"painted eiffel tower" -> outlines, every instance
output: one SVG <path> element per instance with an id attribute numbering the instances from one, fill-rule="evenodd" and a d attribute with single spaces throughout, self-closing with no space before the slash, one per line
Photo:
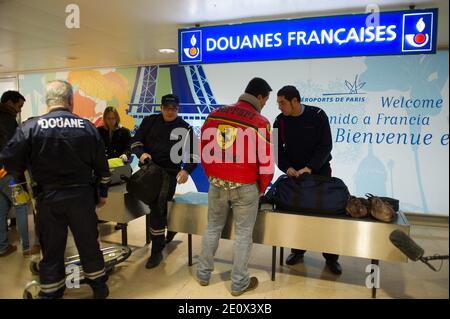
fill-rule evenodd
<path id="1" fill-rule="evenodd" d="M 180 98 L 180 104 L 179 115 L 194 128 L 194 132 L 199 136 L 201 127 L 209 113 L 214 109 L 220 106 L 216 101 L 203 69 L 202 65 L 191 65 L 187 66 L 171 65 L 161 65 L 157 66 L 151 66 L 139 67 L 136 74 L 136 79 L 132 96 L 127 113 L 135 119 L 134 133 L 145 117 L 160 112 L 160 98 L 166 94 L 172 93 L 176 95 Z M 205 192 L 208 190 L 208 182 L 202 169 L 197 169 L 191 174 L 198 191 Z"/>

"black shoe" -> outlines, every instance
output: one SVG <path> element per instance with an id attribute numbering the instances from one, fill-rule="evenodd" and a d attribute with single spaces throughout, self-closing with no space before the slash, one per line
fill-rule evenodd
<path id="1" fill-rule="evenodd" d="M 40 290 L 36 298 L 39 299 L 62 299 L 64 295 L 64 293 L 66 286 L 63 286 L 63 287 L 52 293 L 46 293 Z"/>
<path id="2" fill-rule="evenodd" d="M 167 231 L 166 239 L 165 243 L 166 241 L 166 244 L 170 243 L 174 238 L 176 236 L 177 232 Z"/>
<path id="3" fill-rule="evenodd" d="M 326 261 L 326 264 L 331 272 L 334 274 L 338 275 L 342 274 L 342 269 L 340 264 L 336 261 Z"/>
<path id="4" fill-rule="evenodd" d="M 156 267 L 160 264 L 163 259 L 163 256 L 161 252 L 157 252 L 159 253 L 152 253 L 145 266 L 147 269 L 151 269 Z"/>
<path id="5" fill-rule="evenodd" d="M 294 265 L 298 263 L 303 260 L 304 254 L 298 253 L 292 253 L 287 257 L 286 262 L 286 264 L 289 265 Z"/>
<path id="6" fill-rule="evenodd" d="M 53 296 L 45 294 L 46 293 L 39 292 L 39 293 L 36 298 L 37 299 L 49 300 L 54 299 L 62 299 L 62 296 Z"/>
<path id="7" fill-rule="evenodd" d="M 96 299 L 106 299 L 109 295 L 109 289 L 107 285 L 105 284 L 98 286 L 95 288 L 93 288 L 93 298 Z"/>

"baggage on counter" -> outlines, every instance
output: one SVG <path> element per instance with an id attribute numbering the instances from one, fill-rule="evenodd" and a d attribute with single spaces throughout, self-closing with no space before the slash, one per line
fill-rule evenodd
<path id="1" fill-rule="evenodd" d="M 349 216 L 356 218 L 362 218 L 370 216 L 380 221 L 387 222 L 393 221 L 396 216 L 396 212 L 398 211 L 399 203 L 397 199 L 386 197 L 378 197 L 371 194 L 366 194 L 368 199 L 351 196 L 347 204 L 346 211 Z"/>
<path id="2" fill-rule="evenodd" d="M 327 177 L 316 175 L 304 174 L 297 178 L 292 178 L 285 175 L 280 176 L 264 197 L 263 201 L 270 203 L 278 210 L 284 210 L 292 212 L 307 213 L 334 214 L 344 214 L 348 200 L 350 196 L 348 189 L 344 182 L 338 178 L 334 177 Z"/>
<path id="3" fill-rule="evenodd" d="M 141 166 L 139 170 L 133 174 L 131 176 L 127 181 L 126 189 L 128 193 L 132 194 L 136 198 L 148 205 L 158 199 L 163 187 L 163 182 L 168 176 L 167 172 L 161 167 L 151 161 Z"/>
<path id="4" fill-rule="evenodd" d="M 371 194 L 366 194 L 370 203 L 370 212 L 373 217 L 378 220 L 385 222 L 389 222 L 393 221 L 396 216 L 396 213 L 394 209 L 391 205 L 391 204 L 386 201 L 382 200 L 382 198 L 380 197 L 374 196 Z"/>
<path id="5" fill-rule="evenodd" d="M 125 183 L 127 179 L 131 177 L 132 173 L 132 169 L 130 165 L 126 164 L 127 165 L 117 166 L 113 168 L 110 167 L 111 177 L 111 181 L 110 185 L 116 185 L 120 184 Z"/>

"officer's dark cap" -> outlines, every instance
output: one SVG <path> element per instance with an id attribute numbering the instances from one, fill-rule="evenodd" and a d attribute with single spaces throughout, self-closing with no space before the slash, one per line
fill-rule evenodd
<path id="1" fill-rule="evenodd" d="M 161 100 L 161 105 L 166 106 L 170 106 L 179 107 L 179 99 L 176 95 L 172 94 L 166 94 L 168 95 L 164 95 Z"/>

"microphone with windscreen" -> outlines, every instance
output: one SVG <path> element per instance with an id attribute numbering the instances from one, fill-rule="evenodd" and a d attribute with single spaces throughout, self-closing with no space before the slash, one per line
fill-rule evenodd
<path id="1" fill-rule="evenodd" d="M 424 249 L 418 245 L 405 233 L 400 230 L 394 230 L 390 235 L 390 241 L 405 255 L 412 261 L 418 261 L 424 254 Z"/>
<path id="2" fill-rule="evenodd" d="M 400 230 L 394 230 L 390 235 L 390 241 L 405 255 L 412 261 L 417 261 L 419 260 L 424 263 L 433 270 L 437 271 L 434 266 L 427 262 L 433 260 L 444 260 L 449 259 L 449 255 L 439 255 L 424 257 L 424 249 L 415 242 L 405 233 Z"/>

